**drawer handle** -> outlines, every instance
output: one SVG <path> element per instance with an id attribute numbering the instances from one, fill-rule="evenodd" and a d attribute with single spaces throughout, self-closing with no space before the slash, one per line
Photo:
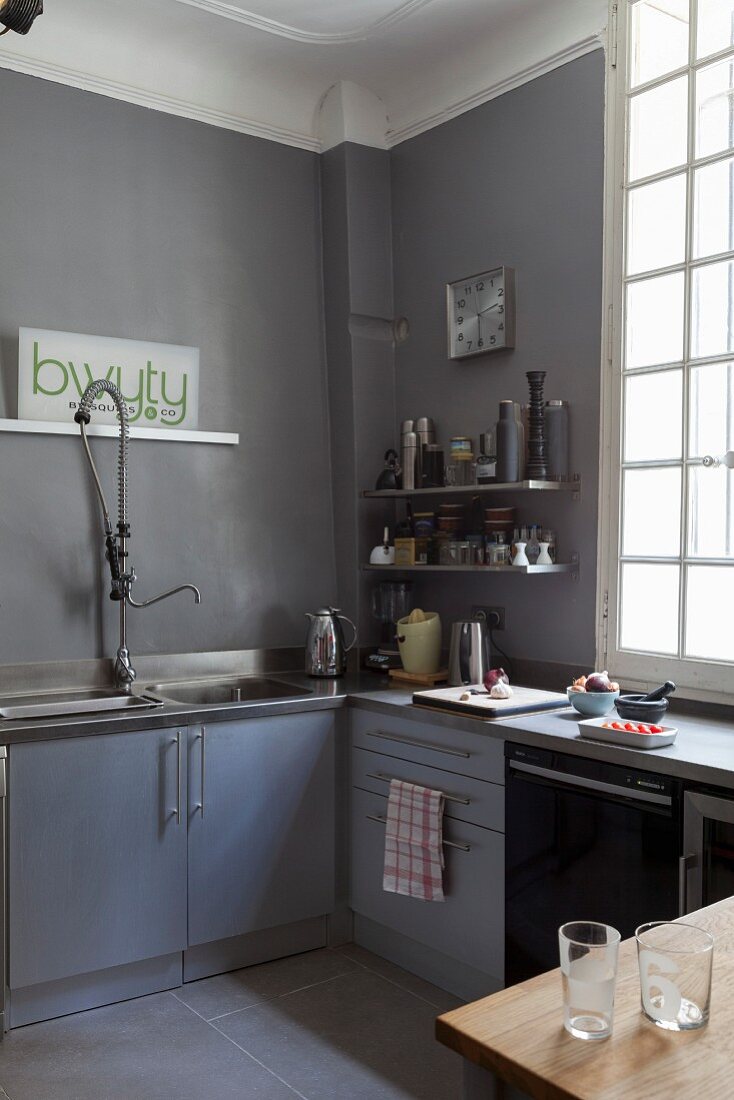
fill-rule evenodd
<path id="1" fill-rule="evenodd" d="M 415 739 L 403 738 L 381 731 L 367 731 L 368 736 L 374 737 L 410 746 L 429 750 L 448 755 L 469 759 L 471 754 L 467 752 L 431 745 L 425 743 Z"/>
<path id="2" fill-rule="evenodd" d="M 446 846 L 466 852 L 471 852 L 471 846 L 469 845 L 460 844 L 443 839 L 442 844 Z M 379 823 L 384 825 L 388 824 L 386 818 L 374 815 L 370 815 L 366 815 L 367 820 Z"/>
<path id="3" fill-rule="evenodd" d="M 471 805 L 471 800 L 468 798 L 463 798 L 443 793 L 445 800 L 455 803 L 467 806 Z M 366 773 L 367 777 L 386 782 L 390 782 L 396 778 L 378 773 Z M 403 782 L 411 782 L 409 781 L 397 780 Z"/>

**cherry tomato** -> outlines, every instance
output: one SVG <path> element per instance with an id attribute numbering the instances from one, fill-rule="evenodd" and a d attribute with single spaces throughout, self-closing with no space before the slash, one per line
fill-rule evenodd
<path id="1" fill-rule="evenodd" d="M 654 734 L 658 734 L 664 732 L 663 727 L 656 725 L 650 725 L 650 733 Z"/>
<path id="2" fill-rule="evenodd" d="M 622 731 L 626 728 L 623 723 L 616 721 L 612 723 L 612 728 L 618 731 Z"/>
<path id="3" fill-rule="evenodd" d="M 637 732 L 636 727 L 633 723 L 629 722 L 624 725 L 624 729 L 629 732 Z"/>
<path id="4" fill-rule="evenodd" d="M 651 732 L 647 725 L 641 723 L 637 723 L 637 732 L 644 734 Z"/>

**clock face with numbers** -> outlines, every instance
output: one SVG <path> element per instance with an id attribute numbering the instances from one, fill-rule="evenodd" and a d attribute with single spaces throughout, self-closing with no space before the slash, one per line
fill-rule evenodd
<path id="1" fill-rule="evenodd" d="M 514 347 L 515 331 L 514 269 L 506 267 L 500 267 L 493 270 L 475 275 L 447 284 L 448 355 L 450 359 L 460 359 L 484 354 L 491 351 Z"/>

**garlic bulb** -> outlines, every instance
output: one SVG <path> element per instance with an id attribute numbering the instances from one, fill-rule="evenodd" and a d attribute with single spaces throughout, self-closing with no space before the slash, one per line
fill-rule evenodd
<path id="1" fill-rule="evenodd" d="M 494 684 L 490 691 L 491 698 L 499 700 L 502 699 L 508 699 L 513 695 L 513 691 L 510 685 L 503 681 L 499 681 Z"/>

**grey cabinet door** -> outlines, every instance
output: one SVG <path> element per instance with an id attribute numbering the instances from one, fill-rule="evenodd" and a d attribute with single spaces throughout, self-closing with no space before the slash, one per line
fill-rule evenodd
<path id="1" fill-rule="evenodd" d="M 8 805 L 9 847 L 9 876 L 8 880 L 10 988 L 19 988 L 184 950 L 186 939 L 185 727 L 10 746 Z"/>
<path id="2" fill-rule="evenodd" d="M 383 876 L 387 798 L 354 788 L 352 793 L 351 864 L 351 905 L 355 912 L 490 975 L 501 982 L 504 974 L 504 836 L 491 830 L 449 818 L 444 819 L 444 838 L 461 847 L 445 846 L 444 901 L 437 904 L 383 891 Z"/>
<path id="3" fill-rule="evenodd" d="M 202 727 L 190 727 L 189 758 L 189 945 L 201 944 L 328 913 L 334 905 L 334 717 L 329 711 L 214 724 Z"/>

